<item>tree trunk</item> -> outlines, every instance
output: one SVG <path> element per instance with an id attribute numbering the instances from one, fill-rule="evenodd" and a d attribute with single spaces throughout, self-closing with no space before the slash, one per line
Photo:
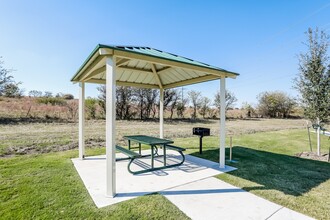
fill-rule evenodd
<path id="1" fill-rule="evenodd" d="M 173 107 L 170 111 L 171 112 L 170 117 L 171 121 L 173 116 L 174 111 Z"/>
<path id="2" fill-rule="evenodd" d="M 143 103 L 141 100 L 140 109 L 140 119 L 143 120 Z"/>
<path id="3" fill-rule="evenodd" d="M 320 129 L 321 131 L 320 127 L 321 129 L 320 125 L 320 121 L 318 117 L 317 119 L 317 126 L 318 124 L 317 131 L 317 155 L 320 156 L 320 149 L 321 145 L 320 147 L 321 144 L 320 141 L 321 143 L 320 138 Z"/>

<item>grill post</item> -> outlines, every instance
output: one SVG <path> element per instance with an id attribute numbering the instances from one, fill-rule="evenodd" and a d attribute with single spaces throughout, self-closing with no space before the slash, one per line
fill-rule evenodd
<path id="1" fill-rule="evenodd" d="M 203 136 L 201 134 L 199 144 L 199 153 L 202 154 L 202 140 Z"/>
<path id="2" fill-rule="evenodd" d="M 199 137 L 199 153 L 202 154 L 202 140 L 204 136 L 210 136 L 210 130 L 209 128 L 195 127 L 193 129 L 193 135 L 198 135 Z"/>

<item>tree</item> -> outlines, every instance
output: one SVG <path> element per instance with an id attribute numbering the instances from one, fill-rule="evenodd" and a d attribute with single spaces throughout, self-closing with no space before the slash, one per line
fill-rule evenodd
<path id="1" fill-rule="evenodd" d="M 323 31 L 319 32 L 318 28 L 315 31 L 309 28 L 307 34 L 309 40 L 305 44 L 308 48 L 306 52 L 301 52 L 299 55 L 299 71 L 298 75 L 295 79 L 295 88 L 300 92 L 300 100 L 304 110 L 304 115 L 317 125 L 317 154 L 320 155 L 320 123 L 326 121 L 330 115 L 330 67 L 329 56 L 327 52 L 329 44 L 329 36 Z"/>
<path id="2" fill-rule="evenodd" d="M 177 116 L 183 118 L 184 118 L 184 113 L 186 109 L 186 105 L 189 103 L 189 99 L 184 97 L 184 89 L 185 88 L 181 87 L 181 93 L 178 89 L 177 92 L 178 90 L 178 96 L 181 96 L 178 101 L 177 108 L 176 106 Z"/>
<path id="3" fill-rule="evenodd" d="M 275 118 L 278 117 L 285 118 L 289 116 L 296 104 L 296 101 L 291 97 L 285 93 L 280 91 L 276 91 L 272 92 L 264 92 L 260 93 L 257 97 L 259 102 L 258 107 L 259 113 L 263 115 L 263 116 Z"/>
<path id="4" fill-rule="evenodd" d="M 211 101 L 208 97 L 202 97 L 201 100 L 201 104 L 199 113 L 202 115 L 205 120 L 205 116 L 210 109 L 210 105 Z"/>
<path id="5" fill-rule="evenodd" d="M 2 58 L 1 56 L 0 59 L 0 96 L 2 96 L 4 92 L 5 86 L 9 84 L 9 83 L 13 83 L 13 76 L 9 75 L 12 71 L 12 70 L 4 68 L 3 65 L 4 62 L 1 60 Z"/>
<path id="6" fill-rule="evenodd" d="M 184 100 L 180 100 L 178 103 L 176 108 L 177 112 L 177 116 L 183 118 L 184 118 L 184 112 L 186 108 L 186 104 L 188 103 L 188 99 L 182 99 Z"/>
<path id="7" fill-rule="evenodd" d="M 116 114 L 119 119 L 130 119 L 132 116 L 131 107 L 133 100 L 134 96 L 133 98 L 134 92 L 133 94 L 133 89 L 130 87 L 117 86 L 116 89 Z"/>
<path id="8" fill-rule="evenodd" d="M 98 97 L 99 101 L 98 99 L 98 103 L 102 110 L 104 115 L 105 115 L 106 111 L 106 86 L 104 85 L 97 87 L 97 89 L 99 92 L 100 93 Z"/>
<path id="9" fill-rule="evenodd" d="M 132 105 L 131 105 L 134 100 L 135 93 L 136 91 L 131 87 L 127 87 L 117 86 L 116 89 L 116 117 L 120 119 L 129 119 L 132 117 L 132 113 L 131 109 Z M 98 104 L 101 108 L 104 114 L 106 113 L 106 87 L 107 86 L 103 85 L 97 88 L 100 93 L 98 97 Z"/>
<path id="10" fill-rule="evenodd" d="M 242 105 L 242 110 L 243 108 L 246 112 L 246 117 L 251 118 L 253 114 L 254 115 L 255 113 L 255 109 L 252 104 L 251 104 L 247 102 L 243 102 Z"/>
<path id="11" fill-rule="evenodd" d="M 175 89 L 166 89 L 164 92 L 164 110 L 168 109 L 170 112 L 170 119 L 174 118 L 173 117 L 174 111 L 176 108 L 178 104 L 179 98 L 179 94 L 177 90 Z"/>
<path id="12" fill-rule="evenodd" d="M 53 93 L 49 91 L 45 91 L 44 93 L 44 97 L 49 98 L 53 97 Z"/>
<path id="13" fill-rule="evenodd" d="M 158 90 L 154 89 L 145 89 L 144 94 L 145 92 L 145 116 L 146 118 L 150 118 L 151 111 L 152 111 L 154 106 L 157 105 L 157 99 L 159 95 L 159 94 Z"/>
<path id="14" fill-rule="evenodd" d="M 22 89 L 20 89 L 18 85 L 21 83 L 10 82 L 12 83 L 8 83 L 4 86 L 3 91 L 3 96 L 8 97 L 14 98 L 15 97 L 22 97 L 24 92 Z"/>
<path id="15" fill-rule="evenodd" d="M 172 101 L 173 102 L 169 103 L 170 117 L 171 120 L 173 118 L 174 110 L 176 109 L 180 99 L 179 94 L 177 90 L 174 90 L 173 95 Z"/>
<path id="16" fill-rule="evenodd" d="M 193 107 L 193 111 L 192 118 L 195 119 L 197 118 L 197 110 L 200 106 L 201 102 L 201 93 L 193 90 L 192 90 L 188 92 L 188 96 L 191 102 Z"/>
<path id="17" fill-rule="evenodd" d="M 58 98 L 62 98 L 63 97 L 63 93 L 60 92 L 58 93 L 53 97 Z"/>
<path id="18" fill-rule="evenodd" d="M 134 91 L 135 101 L 136 99 L 138 109 L 140 113 L 140 119 L 142 120 L 148 117 L 146 114 L 147 93 L 148 93 L 150 89 L 139 88 L 135 88 Z"/>
<path id="19" fill-rule="evenodd" d="M 29 91 L 28 95 L 31 97 L 41 97 L 42 96 L 42 92 L 37 90 L 33 90 Z"/>
<path id="20" fill-rule="evenodd" d="M 225 94 L 226 105 L 225 109 L 227 112 L 228 108 L 233 107 L 236 102 L 237 102 L 237 98 L 236 97 L 233 93 L 226 89 Z M 220 91 L 216 91 L 218 92 L 215 94 L 214 101 L 214 106 L 218 107 L 216 108 L 219 109 L 220 109 L 221 105 L 220 96 Z"/>

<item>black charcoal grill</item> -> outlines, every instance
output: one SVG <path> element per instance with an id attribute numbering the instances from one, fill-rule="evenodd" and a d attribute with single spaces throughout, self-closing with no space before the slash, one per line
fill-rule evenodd
<path id="1" fill-rule="evenodd" d="M 193 135 L 198 135 L 200 138 L 200 154 L 202 154 L 202 138 L 205 136 L 210 136 L 210 130 L 209 128 L 195 127 L 193 129 Z"/>

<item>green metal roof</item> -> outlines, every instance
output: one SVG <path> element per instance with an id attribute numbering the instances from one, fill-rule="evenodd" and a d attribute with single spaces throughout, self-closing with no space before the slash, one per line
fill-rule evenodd
<path id="1" fill-rule="evenodd" d="M 145 55 L 152 56 L 159 58 L 166 59 L 179 62 L 186 63 L 198 66 L 210 68 L 218 70 L 225 71 L 226 70 L 213 66 L 197 61 L 184 57 L 170 53 L 166 52 L 156 49 L 148 47 L 127 46 L 115 46 L 99 45 L 99 47 L 115 49 L 123 50 L 141 54 Z"/>
<path id="2" fill-rule="evenodd" d="M 207 64 L 181 56 L 166 52 L 156 49 L 150 47 L 132 46 L 120 46 L 110 45 L 98 44 L 79 69 L 76 73 L 72 78 L 71 81 L 75 81 L 76 77 L 78 77 L 80 72 L 93 56 L 94 54 L 98 52 L 98 50 L 104 48 L 122 51 L 124 51 L 132 53 L 144 55 L 161 59 L 173 61 L 192 65 L 220 71 L 228 73 L 232 75 L 234 75 L 238 76 L 239 74 L 214 66 Z"/>

